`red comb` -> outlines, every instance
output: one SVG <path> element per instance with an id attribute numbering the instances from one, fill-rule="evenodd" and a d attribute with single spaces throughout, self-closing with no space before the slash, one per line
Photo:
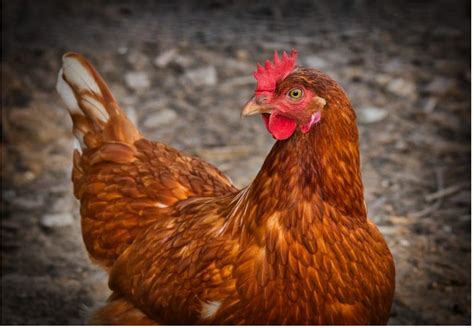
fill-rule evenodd
<path id="1" fill-rule="evenodd" d="M 280 59 L 276 50 L 275 50 L 274 54 L 273 63 L 268 60 L 266 60 L 263 67 L 259 64 L 257 64 L 257 69 L 254 73 L 254 77 L 256 78 L 257 82 L 256 93 L 273 92 L 275 89 L 277 81 L 284 79 L 288 75 L 290 74 L 294 67 L 298 55 L 296 50 L 292 49 L 289 57 L 286 52 L 283 52 L 282 58 Z"/>

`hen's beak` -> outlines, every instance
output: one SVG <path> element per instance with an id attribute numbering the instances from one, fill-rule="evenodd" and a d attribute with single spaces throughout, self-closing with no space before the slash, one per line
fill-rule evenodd
<path id="1" fill-rule="evenodd" d="M 271 112 L 271 107 L 266 104 L 265 99 L 262 98 L 252 97 L 244 106 L 241 112 L 241 116 L 248 116 L 256 114 L 260 114 L 269 113 Z"/>

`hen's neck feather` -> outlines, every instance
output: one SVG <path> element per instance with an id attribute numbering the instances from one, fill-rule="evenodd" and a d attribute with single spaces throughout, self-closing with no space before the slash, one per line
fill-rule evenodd
<path id="1" fill-rule="evenodd" d="M 342 99 L 328 99 L 334 108 L 327 108 L 320 123 L 314 127 L 310 133 L 305 134 L 298 132 L 291 138 L 276 143 L 267 157 L 259 173 L 246 194 L 247 207 L 254 208 L 251 225 L 260 225 L 272 213 L 279 212 L 290 213 L 290 212 L 313 216 L 310 221 L 322 219 L 325 207 L 331 207 L 342 215 L 355 221 L 365 221 L 367 216 L 363 193 L 363 186 L 361 180 L 358 135 L 354 112 L 349 102 Z M 338 108 L 334 106 L 343 106 Z"/>

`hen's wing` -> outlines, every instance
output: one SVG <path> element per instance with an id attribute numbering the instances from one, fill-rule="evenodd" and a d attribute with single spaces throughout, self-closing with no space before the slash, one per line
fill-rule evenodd
<path id="1" fill-rule="evenodd" d="M 237 288 L 239 276 L 236 271 L 241 270 L 241 280 L 252 276 L 252 256 L 248 257 L 249 262 L 244 262 L 238 265 L 236 260 L 240 255 L 242 244 L 226 231 L 229 214 L 236 202 L 235 192 L 225 196 L 208 198 L 201 198 L 180 202 L 161 220 L 153 224 L 136 239 L 133 243 L 117 260 L 111 270 L 109 284 L 111 289 L 129 301 L 157 322 L 178 324 L 201 323 L 211 323 L 216 319 L 217 313 L 226 317 L 230 314 L 222 313 L 240 301 Z"/>
<path id="2" fill-rule="evenodd" d="M 212 196 L 225 194 L 236 190 L 227 177 L 211 165 L 197 158 L 184 155 L 172 148 L 162 144 L 146 141 L 120 108 L 108 87 L 102 78 L 89 62 L 80 54 L 68 53 L 63 56 L 63 66 L 59 73 L 57 89 L 69 109 L 73 122 L 73 133 L 80 143 L 80 150 L 75 150 L 72 177 L 75 195 L 81 202 L 81 210 L 83 237 L 91 257 L 106 267 L 110 267 L 118 256 L 132 243 L 138 233 L 149 226 L 153 222 L 160 220 L 160 216 L 169 211 L 170 205 L 193 196 Z"/>

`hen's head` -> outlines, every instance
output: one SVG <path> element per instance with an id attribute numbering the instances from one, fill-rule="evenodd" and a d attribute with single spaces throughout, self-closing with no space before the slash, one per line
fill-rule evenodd
<path id="1" fill-rule="evenodd" d="M 245 106 L 242 111 L 242 115 L 246 116 L 260 113 L 268 130 L 277 140 L 283 140 L 292 136 L 298 128 L 302 133 L 308 133 L 321 119 L 325 114 L 326 99 L 335 97 L 333 92 L 340 93 L 340 98 L 346 99 L 345 95 L 335 82 L 324 74 L 316 70 L 296 67 L 297 52 L 293 49 L 289 56 L 285 51 L 280 59 L 276 50 L 274 56 L 273 63 L 267 60 L 263 67 L 257 63 L 257 69 L 254 73 L 257 83 L 255 94 Z"/>

